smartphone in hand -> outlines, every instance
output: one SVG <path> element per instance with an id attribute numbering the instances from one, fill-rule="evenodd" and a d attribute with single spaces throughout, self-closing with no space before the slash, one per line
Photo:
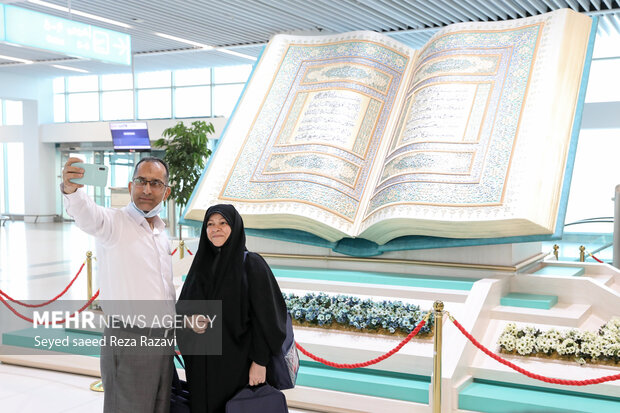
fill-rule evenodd
<path id="1" fill-rule="evenodd" d="M 74 166 L 79 167 L 84 169 L 84 176 L 81 178 L 71 179 L 70 181 L 77 184 L 97 186 L 106 186 L 107 182 L 108 174 L 108 167 L 104 165 L 89 164 L 85 163 L 78 162 L 71 165 Z"/>

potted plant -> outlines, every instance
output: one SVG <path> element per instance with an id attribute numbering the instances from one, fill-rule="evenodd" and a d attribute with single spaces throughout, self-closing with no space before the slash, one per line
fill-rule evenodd
<path id="1" fill-rule="evenodd" d="M 161 138 L 154 142 L 154 146 L 165 150 L 164 160 L 169 164 L 169 180 L 171 187 L 171 193 L 170 197 L 179 207 L 179 239 L 182 239 L 180 219 L 184 208 L 187 204 L 204 168 L 206 160 L 213 152 L 207 147 L 208 135 L 215 133 L 213 124 L 202 121 L 193 121 L 189 127 L 181 121 L 174 126 L 164 130 Z"/>

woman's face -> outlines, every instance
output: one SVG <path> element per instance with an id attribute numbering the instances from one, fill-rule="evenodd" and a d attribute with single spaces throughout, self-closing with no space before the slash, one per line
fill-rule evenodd
<path id="1" fill-rule="evenodd" d="M 231 228 L 228 223 L 222 215 L 218 213 L 214 213 L 208 218 L 207 225 L 207 230 L 206 228 L 208 238 L 214 246 L 219 247 L 225 244 L 231 233 Z"/>

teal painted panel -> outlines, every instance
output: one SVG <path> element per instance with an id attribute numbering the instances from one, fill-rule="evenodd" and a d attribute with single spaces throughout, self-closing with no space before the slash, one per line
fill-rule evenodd
<path id="1" fill-rule="evenodd" d="M 277 267 L 272 267 L 275 276 L 279 277 L 344 282 L 387 285 L 441 289 L 448 289 L 466 291 L 470 291 L 476 279 L 447 277 L 435 277 L 415 275 L 406 275 L 338 270 L 328 270 L 308 268 Z"/>
<path id="2" fill-rule="evenodd" d="M 549 275 L 572 276 L 580 276 L 585 274 L 585 269 L 581 267 L 570 267 L 560 266 L 548 265 L 533 273 L 535 275 Z"/>
<path id="3" fill-rule="evenodd" d="M 377 397 L 407 401 L 425 404 L 429 404 L 429 392 L 430 378 L 428 377 L 387 372 L 368 369 L 336 369 L 323 366 L 317 363 L 302 362 L 297 381 L 297 385 L 331 390 Z"/>
<path id="4" fill-rule="evenodd" d="M 620 412 L 620 399 L 609 398 L 591 394 L 554 390 L 531 386 L 513 386 L 507 383 L 491 382 L 479 382 L 475 381 L 460 392 L 458 402 L 459 409 L 487 413 L 542 412 L 549 413 L 553 412 L 590 413 L 594 412 L 601 413 L 615 413 Z"/>
<path id="5" fill-rule="evenodd" d="M 556 240 L 561 238 L 562 232 L 552 234 L 493 238 L 470 238 L 466 239 L 433 237 L 429 236 L 405 236 L 393 239 L 382 245 L 360 238 L 344 238 L 337 242 L 331 242 L 307 232 L 293 229 L 260 229 L 246 228 L 246 234 L 248 235 L 283 241 L 317 246 L 331 249 L 336 252 L 352 256 L 365 257 L 381 255 L 385 252 L 395 251 L 443 248 L 516 243 Z M 187 225 L 192 221 L 194 226 L 200 226 L 203 222 L 186 220 L 182 224 Z"/>
<path id="6" fill-rule="evenodd" d="M 557 296 L 520 293 L 510 293 L 500 299 L 500 304 L 504 306 L 509 306 L 542 309 L 550 309 L 559 301 Z"/>

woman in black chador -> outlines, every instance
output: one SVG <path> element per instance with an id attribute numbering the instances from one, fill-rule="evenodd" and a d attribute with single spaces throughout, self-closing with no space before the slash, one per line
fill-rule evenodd
<path id="1" fill-rule="evenodd" d="M 191 411 L 197 413 L 223 413 L 227 401 L 246 385 L 255 385 L 265 382 L 265 367 L 269 362 L 271 355 L 279 352 L 286 335 L 286 306 L 278 285 L 268 265 L 260 255 L 249 251 L 246 255 L 244 224 L 241 217 L 233 206 L 221 204 L 210 207 L 206 212 L 201 233 L 200 243 L 181 293 L 178 300 L 222 300 L 222 355 L 184 355 L 186 374 L 191 396 Z M 192 335 L 209 333 L 194 326 L 194 331 L 182 335 L 179 345 L 183 352 L 182 340 L 190 340 Z"/>

